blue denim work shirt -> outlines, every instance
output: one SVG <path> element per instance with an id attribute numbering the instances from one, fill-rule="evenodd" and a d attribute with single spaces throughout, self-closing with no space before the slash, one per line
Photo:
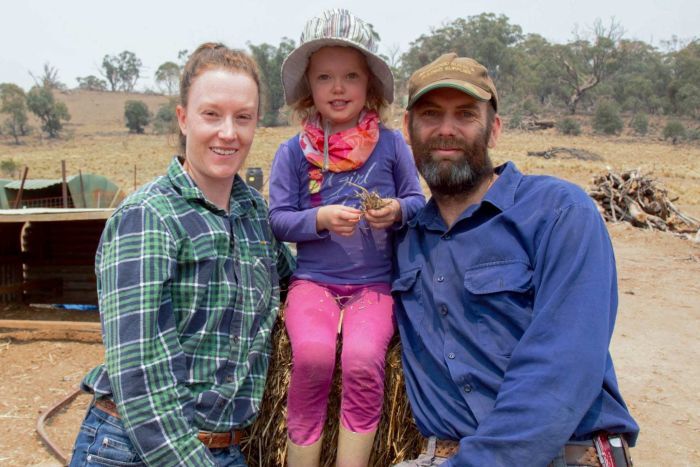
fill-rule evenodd
<path id="1" fill-rule="evenodd" d="M 595 432 L 625 433 L 633 446 L 639 430 L 622 399 L 608 349 L 616 317 L 617 293 L 615 259 L 605 224 L 592 200 L 578 186 L 549 176 L 523 176 L 511 161 L 495 169 L 499 176 L 480 203 L 467 208 L 450 228 L 444 222 L 433 199 L 398 236 L 393 290 L 397 305 L 397 320 L 403 346 L 403 362 L 407 391 L 418 428 L 423 435 L 460 441 L 460 450 L 444 466 L 546 466 L 569 440 L 591 439 Z"/>

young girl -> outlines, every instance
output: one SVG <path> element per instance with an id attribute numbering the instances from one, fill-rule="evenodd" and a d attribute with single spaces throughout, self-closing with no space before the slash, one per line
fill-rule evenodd
<path id="1" fill-rule="evenodd" d="M 286 100 L 302 121 L 301 133 L 281 145 L 275 157 L 270 178 L 271 227 L 279 240 L 297 243 L 298 265 L 288 292 L 285 321 L 292 348 L 293 362 L 288 401 L 288 465 L 318 465 L 329 392 L 335 364 L 337 334 L 342 331 L 342 396 L 337 464 L 341 466 L 367 465 L 381 413 L 386 349 L 394 331 L 390 278 L 393 229 L 404 224 L 425 204 L 412 156 L 400 133 L 381 126 L 380 115 L 393 99 L 393 77 L 387 64 L 376 55 L 376 35 L 368 24 L 344 10 L 330 10 L 307 22 L 298 47 L 286 59 L 281 70 Z M 385 207 L 364 212 L 360 209 L 360 186 L 390 200 Z"/>

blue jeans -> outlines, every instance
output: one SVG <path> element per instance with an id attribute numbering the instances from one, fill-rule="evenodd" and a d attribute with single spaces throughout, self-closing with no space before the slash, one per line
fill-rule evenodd
<path id="1" fill-rule="evenodd" d="M 88 466 L 113 466 L 128 467 L 145 466 L 127 434 L 120 419 L 112 416 L 94 407 L 90 407 L 76 439 L 70 464 L 71 467 Z M 224 467 L 247 467 L 244 456 L 236 446 L 231 446 L 230 448 L 209 450 L 219 466 Z"/>
<path id="2" fill-rule="evenodd" d="M 426 452 L 420 454 L 418 458 L 410 460 L 407 460 L 393 466 L 394 467 L 434 467 L 439 466 L 446 462 L 447 458 L 435 456 L 436 444 L 436 437 L 433 436 L 429 438 Z"/>

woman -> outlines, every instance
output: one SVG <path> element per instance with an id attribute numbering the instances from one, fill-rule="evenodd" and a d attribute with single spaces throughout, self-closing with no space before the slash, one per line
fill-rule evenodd
<path id="1" fill-rule="evenodd" d="M 238 447 L 239 429 L 251 425 L 258 412 L 268 366 L 270 332 L 280 304 L 278 278 L 290 276 L 292 260 L 286 248 L 274 239 L 267 220 L 267 210 L 262 196 L 247 186 L 237 174 L 250 150 L 258 117 L 259 83 L 257 67 L 249 56 L 219 44 L 207 43 L 200 46 L 187 61 L 181 80 L 181 103 L 177 108 L 184 158 L 174 157 L 167 173 L 130 195 L 108 220 L 96 256 L 97 285 L 106 352 L 104 364 L 92 370 L 82 382 L 83 389 L 96 395 L 77 439 L 71 465 L 217 465 L 246 466 Z"/>

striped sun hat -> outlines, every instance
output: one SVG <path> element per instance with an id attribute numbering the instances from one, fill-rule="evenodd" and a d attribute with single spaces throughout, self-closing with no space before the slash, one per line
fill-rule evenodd
<path id="1" fill-rule="evenodd" d="M 394 80 L 390 69 L 387 63 L 377 55 L 377 38 L 371 26 L 345 9 L 330 9 L 324 11 L 318 16 L 313 18 L 307 22 L 300 37 L 299 46 L 287 56 L 282 66 L 282 78 L 286 104 L 292 104 L 309 93 L 304 76 L 306 72 L 310 56 L 322 47 L 331 46 L 348 46 L 356 49 L 365 55 L 369 67 L 371 71 L 382 85 L 382 95 L 389 103 L 393 102 Z"/>

